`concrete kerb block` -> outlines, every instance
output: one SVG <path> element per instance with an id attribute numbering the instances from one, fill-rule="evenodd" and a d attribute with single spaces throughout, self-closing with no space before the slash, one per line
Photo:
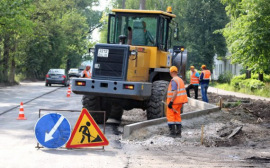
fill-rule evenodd
<path id="1" fill-rule="evenodd" d="M 198 110 L 182 114 L 181 113 L 181 118 L 184 119 L 190 119 L 215 112 L 220 111 L 220 108 L 217 106 L 210 104 L 197 100 L 189 98 L 189 100 L 188 104 L 190 105 L 198 108 L 202 110 Z M 155 119 L 136 123 L 124 126 L 123 134 L 122 138 L 124 139 L 129 137 L 129 135 L 131 135 L 133 131 L 146 127 L 153 126 L 151 125 L 156 125 L 167 122 L 166 116 L 161 118 Z"/>
<path id="2" fill-rule="evenodd" d="M 123 134 L 123 138 L 126 138 L 134 131 L 141 128 L 150 126 L 155 125 L 157 125 L 163 123 L 167 121 L 166 117 L 163 117 L 161 118 L 150 120 L 145 121 L 132 124 L 128 125 L 125 125 L 124 127 Z"/>

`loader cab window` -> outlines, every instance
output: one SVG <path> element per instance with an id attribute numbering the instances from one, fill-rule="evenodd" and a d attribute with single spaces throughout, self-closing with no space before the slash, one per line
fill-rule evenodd
<path id="1" fill-rule="evenodd" d="M 168 31 L 168 19 L 164 18 L 165 17 L 160 17 L 159 26 L 159 32 L 158 45 L 159 49 L 164 50 L 166 51 L 168 46 L 167 42 L 168 36 L 167 37 Z"/>
<path id="2" fill-rule="evenodd" d="M 110 29 L 108 37 L 114 37 L 114 40 L 108 39 L 108 43 L 116 43 L 116 44 L 120 43 L 119 38 L 120 35 L 125 35 L 126 39 L 124 44 L 127 44 L 141 46 L 156 46 L 157 44 L 157 29 L 158 31 L 157 25 L 158 21 L 158 17 L 154 16 L 150 16 L 128 15 L 129 16 L 116 15 L 115 18 L 115 25 L 114 30 L 112 27 L 110 24 L 111 29 Z M 112 24 L 113 21 L 111 19 L 111 24 Z M 113 33 L 112 29 L 115 31 Z"/>

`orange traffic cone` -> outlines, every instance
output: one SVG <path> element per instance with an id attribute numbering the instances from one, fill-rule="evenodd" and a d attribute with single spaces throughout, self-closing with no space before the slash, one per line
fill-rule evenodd
<path id="1" fill-rule="evenodd" d="M 23 102 L 21 102 L 20 106 L 19 115 L 17 119 L 18 120 L 26 120 L 25 115 L 24 117 L 24 113 Z"/>
<path id="2" fill-rule="evenodd" d="M 67 92 L 67 97 L 70 97 L 71 91 L 70 85 Z"/>

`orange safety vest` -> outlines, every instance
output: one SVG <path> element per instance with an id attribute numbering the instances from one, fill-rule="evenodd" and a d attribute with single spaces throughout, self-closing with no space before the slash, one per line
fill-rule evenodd
<path id="1" fill-rule="evenodd" d="M 190 77 L 190 84 L 199 84 L 199 77 L 197 77 L 195 76 L 197 72 L 195 70 L 194 72 Z M 191 71 L 191 73 L 192 73 L 192 72 Z"/>
<path id="2" fill-rule="evenodd" d="M 177 86 L 177 96 L 174 101 L 173 104 L 183 104 L 188 102 L 188 100 L 185 87 L 183 80 L 179 77 L 175 77 L 170 81 L 174 80 L 176 82 Z M 170 89 L 172 89 L 171 86 L 171 81 L 168 88 L 167 97 L 167 103 L 168 105 L 171 100 L 173 96 L 173 92 L 175 92 Z"/>
<path id="3" fill-rule="evenodd" d="M 202 73 L 204 73 L 203 80 L 210 80 L 211 72 L 208 70 L 203 70 Z"/>
<path id="4" fill-rule="evenodd" d="M 91 78 L 91 72 L 89 70 L 89 76 L 86 70 L 85 69 L 83 73 L 85 74 L 85 78 Z"/>

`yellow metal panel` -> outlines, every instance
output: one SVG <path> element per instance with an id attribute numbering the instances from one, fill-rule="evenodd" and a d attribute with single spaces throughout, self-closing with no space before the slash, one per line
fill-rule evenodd
<path id="1" fill-rule="evenodd" d="M 157 56 L 158 54 L 160 58 L 159 59 L 159 63 L 160 67 L 170 67 L 171 65 L 171 60 L 172 58 L 171 53 L 163 51 L 158 50 L 157 52 Z"/>
<path id="2" fill-rule="evenodd" d="M 126 9 L 112 9 L 112 12 L 116 12 L 127 13 L 140 13 L 155 14 L 160 14 L 168 16 L 174 18 L 176 17 L 176 15 L 168 13 L 163 11 L 155 10 L 142 10 Z"/>
<path id="3" fill-rule="evenodd" d="M 144 46 L 140 47 L 130 46 L 130 50 L 136 50 L 136 48 L 143 48 L 145 49 L 144 52 L 138 52 L 137 57 L 136 59 L 136 56 L 129 56 L 129 60 L 127 77 L 127 81 L 146 82 L 149 80 L 149 70 L 150 54 L 148 47 Z"/>
<path id="4" fill-rule="evenodd" d="M 135 81 L 140 82 L 144 81 L 145 82 L 149 80 L 149 69 L 152 68 L 161 68 L 168 67 L 168 69 L 171 65 L 171 54 L 168 52 L 158 50 L 157 47 L 141 46 L 130 46 L 130 51 L 135 50 L 139 48 L 143 48 L 145 50 L 142 52 L 138 52 L 137 57 L 136 59 L 136 56 L 129 56 L 128 70 L 127 77 L 127 81 Z"/>

